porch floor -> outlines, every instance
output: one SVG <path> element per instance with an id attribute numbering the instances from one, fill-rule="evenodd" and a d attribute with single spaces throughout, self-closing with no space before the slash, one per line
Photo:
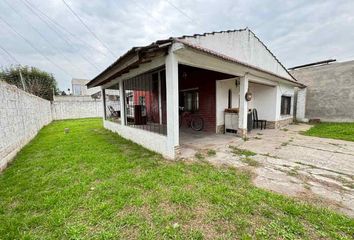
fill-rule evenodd
<path id="1" fill-rule="evenodd" d="M 354 142 L 305 136 L 299 133 L 310 128 L 310 125 L 301 124 L 297 125 L 290 125 L 282 129 L 251 130 L 247 142 L 233 134 L 216 134 L 201 132 L 196 132 L 190 129 L 180 129 L 180 157 L 184 159 L 198 161 L 202 156 L 203 160 L 216 165 L 225 165 L 246 168 L 252 171 L 255 176 L 253 180 L 257 186 L 281 193 L 321 202 L 325 205 L 329 205 L 349 215 L 354 217 L 354 168 Z M 245 149 L 254 152 L 254 156 L 248 157 L 258 164 L 250 164 L 244 156 L 233 153 L 231 146 L 240 149 Z M 213 150 L 216 154 L 207 155 L 209 150 Z"/>

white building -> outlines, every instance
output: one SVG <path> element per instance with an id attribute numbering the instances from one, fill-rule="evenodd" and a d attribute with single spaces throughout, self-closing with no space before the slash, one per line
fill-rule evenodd
<path id="1" fill-rule="evenodd" d="M 88 89 L 86 85 L 88 82 L 89 84 L 89 80 L 85 79 L 81 79 L 73 78 L 71 82 L 72 82 L 72 95 L 77 96 L 89 96 L 97 93 L 100 92 L 100 88 L 99 87 L 93 88 Z"/>
<path id="2" fill-rule="evenodd" d="M 239 136 L 245 137 L 253 122 L 248 122 L 249 113 L 252 109 L 257 109 L 259 119 L 267 120 L 267 128 L 277 128 L 293 121 L 294 87 L 304 87 L 294 79 L 280 62 L 258 38 L 253 32 L 247 28 L 240 30 L 214 32 L 157 41 L 145 47 L 135 47 L 122 56 L 109 67 L 87 84 L 89 88 L 100 86 L 104 94 L 107 89 L 119 89 L 120 103 L 119 121 L 112 121 L 104 115 L 104 126 L 113 131 L 169 158 L 175 158 L 180 144 L 179 132 L 180 126 L 179 106 L 185 110 L 192 113 L 192 119 L 202 118 L 203 131 L 214 133 L 223 133 L 225 129 L 225 110 L 236 113 L 234 124 Z M 104 98 L 105 110 L 109 106 Z M 189 118 L 182 118 L 184 123 Z"/>

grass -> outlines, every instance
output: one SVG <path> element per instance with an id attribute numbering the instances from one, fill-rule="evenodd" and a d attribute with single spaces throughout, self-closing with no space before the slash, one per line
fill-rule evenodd
<path id="1" fill-rule="evenodd" d="M 208 149 L 207 154 L 209 156 L 215 156 L 216 155 L 216 151 L 212 149 Z"/>
<path id="2" fill-rule="evenodd" d="M 248 157 L 243 157 L 239 159 L 241 160 L 241 161 L 249 165 L 249 166 L 258 167 L 262 165 L 257 161 L 252 158 Z"/>
<path id="3" fill-rule="evenodd" d="M 307 131 L 302 134 L 309 136 L 314 136 L 318 137 L 327 138 L 337 139 L 349 141 L 354 141 L 354 123 L 318 123 L 320 124 L 316 124 L 311 128 Z"/>
<path id="4" fill-rule="evenodd" d="M 157 154 L 149 151 L 102 128 L 101 119 L 83 119 L 81 120 L 57 121 L 42 129 L 36 138 L 23 148 L 9 167 L 0 176 L 0 239 L 352 239 L 354 232 L 354 220 L 324 208 L 320 208 L 294 199 L 260 189 L 253 186 L 249 175 L 237 169 L 224 167 L 216 168 L 205 163 L 190 163 L 167 161 Z M 64 128 L 70 128 L 70 132 L 65 135 Z"/>
<path id="5" fill-rule="evenodd" d="M 230 146 L 228 147 L 232 150 L 231 151 L 233 154 L 247 157 L 254 156 L 256 155 L 256 153 L 249 150 L 243 149 L 238 148 L 234 146 Z"/>

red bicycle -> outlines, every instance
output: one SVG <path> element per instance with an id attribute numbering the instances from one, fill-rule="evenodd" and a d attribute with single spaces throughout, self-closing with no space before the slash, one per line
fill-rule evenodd
<path id="1" fill-rule="evenodd" d="M 204 125 L 204 121 L 202 117 L 198 114 L 192 113 L 193 112 L 184 111 L 184 107 L 179 107 L 180 111 L 179 122 L 179 127 L 181 127 L 184 122 L 188 127 L 189 127 L 196 131 L 200 131 L 203 129 Z"/>

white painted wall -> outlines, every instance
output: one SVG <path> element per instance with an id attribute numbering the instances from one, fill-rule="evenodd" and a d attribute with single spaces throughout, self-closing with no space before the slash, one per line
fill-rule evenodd
<path id="1" fill-rule="evenodd" d="M 288 84 L 283 83 L 279 83 L 277 86 L 277 96 L 276 105 L 277 103 L 276 112 L 277 120 L 282 120 L 286 119 L 293 118 L 294 100 L 294 94 L 295 90 L 294 86 L 292 86 Z M 287 96 L 291 97 L 291 108 L 290 115 L 282 115 L 280 114 L 281 106 L 281 96 Z"/>
<path id="2" fill-rule="evenodd" d="M 295 104 L 296 106 L 296 120 L 302 122 L 308 122 L 308 120 L 305 116 L 306 106 L 306 104 L 307 88 L 298 88 L 296 92 L 297 94 L 297 103 Z"/>
<path id="3" fill-rule="evenodd" d="M 249 90 L 252 94 L 252 100 L 248 102 L 248 109 L 256 108 L 260 119 L 264 119 L 270 121 L 275 121 L 277 117 L 276 116 L 277 86 L 269 86 L 262 84 L 251 82 L 249 84 Z M 232 91 L 232 108 L 238 108 L 240 99 L 239 94 L 240 88 L 235 86 L 235 79 L 225 80 L 217 81 L 216 86 L 217 86 L 216 95 L 216 120 L 217 126 L 224 125 L 224 109 L 228 107 L 228 90 L 231 89 Z"/>
<path id="4" fill-rule="evenodd" d="M 32 95 L 2 81 L 0 81 L 0 171 L 5 168 L 8 162 L 15 156 L 17 152 L 33 138 L 34 138 L 40 129 L 51 122 L 52 120 L 50 101 L 45 100 L 39 97 Z"/>
<path id="5" fill-rule="evenodd" d="M 228 92 L 230 88 L 232 92 L 232 108 L 238 108 L 239 106 L 239 84 L 236 88 L 235 79 L 228 79 L 226 80 L 218 80 L 216 83 L 216 122 L 217 126 L 224 125 L 224 110 L 229 107 L 228 106 Z"/>
<path id="6" fill-rule="evenodd" d="M 252 99 L 249 103 L 248 107 L 251 109 L 256 108 L 258 113 L 258 118 L 270 121 L 275 121 L 276 119 L 276 114 L 277 88 L 272 86 L 268 86 L 251 82 L 249 84 L 249 90 L 252 94 Z"/>
<path id="7" fill-rule="evenodd" d="M 226 32 L 202 35 L 194 37 L 186 37 L 183 41 L 211 50 L 240 61 L 267 71 L 272 72 L 276 74 L 285 78 L 292 79 L 290 75 L 287 72 L 275 58 L 260 41 L 250 30 L 246 29 L 247 30 Z"/>
<path id="8" fill-rule="evenodd" d="M 167 136 L 162 135 L 144 130 L 132 127 L 126 126 L 116 123 L 110 121 L 104 120 L 104 126 L 105 128 L 117 133 L 123 137 L 127 139 L 131 140 L 138 144 L 139 144 L 148 149 L 156 152 L 161 154 L 167 158 L 172 158 L 175 156 L 172 156 L 168 145 L 168 140 Z"/>

